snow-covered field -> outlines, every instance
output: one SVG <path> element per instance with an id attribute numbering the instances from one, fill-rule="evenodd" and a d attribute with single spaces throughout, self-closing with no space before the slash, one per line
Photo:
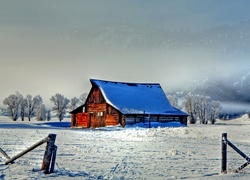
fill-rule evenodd
<path id="1" fill-rule="evenodd" d="M 221 161 L 221 134 L 227 131 L 229 139 L 244 152 L 250 155 L 250 119 L 244 117 L 229 121 L 219 121 L 214 125 L 188 125 L 188 127 L 179 127 L 178 124 L 173 124 L 177 127 L 156 127 L 151 129 L 138 127 L 131 127 L 123 129 L 118 127 L 114 128 L 86 129 L 69 129 L 69 119 L 65 119 L 62 123 L 55 120 L 48 122 L 27 121 L 23 122 L 20 121 L 14 122 L 5 117 L 0 117 L 0 146 L 11 158 L 45 137 L 50 133 L 57 134 L 56 144 L 58 148 L 55 170 L 55 173 L 46 175 L 42 172 L 38 171 L 41 166 L 44 153 L 45 144 L 16 160 L 14 164 L 4 165 L 6 160 L 0 153 L 0 179 L 89 179 L 237 179 L 250 179 L 250 167 L 245 168 L 242 173 L 237 174 L 232 172 L 225 175 L 220 173 Z M 228 169 L 233 170 L 245 163 L 244 159 L 228 147 Z"/>

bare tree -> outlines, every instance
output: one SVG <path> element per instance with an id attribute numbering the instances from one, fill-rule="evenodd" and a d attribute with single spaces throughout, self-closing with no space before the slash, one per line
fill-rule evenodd
<path id="1" fill-rule="evenodd" d="M 37 108 L 36 113 L 36 117 L 38 121 L 41 121 L 46 120 L 46 108 L 44 104 L 42 104 Z"/>
<path id="2" fill-rule="evenodd" d="M 51 119 L 51 110 L 48 110 L 46 116 L 47 121 L 50 121 Z"/>
<path id="3" fill-rule="evenodd" d="M 198 95 L 193 95 L 190 93 L 189 92 L 186 96 L 186 100 L 184 102 L 186 112 L 190 115 L 190 123 L 196 123 L 196 116 L 199 120 L 200 124 L 206 124 L 210 121 L 213 125 L 215 123 L 215 119 L 216 119 L 221 108 L 221 107 L 219 103 L 220 102 L 214 101 L 208 96 Z"/>
<path id="4" fill-rule="evenodd" d="M 195 96 L 190 93 L 189 92 L 186 96 L 186 100 L 184 102 L 185 111 L 190 115 L 189 119 L 189 123 L 192 124 L 196 123 L 195 113 L 196 115 L 195 106 L 196 102 L 195 100 Z"/>
<path id="5" fill-rule="evenodd" d="M 16 121 L 18 119 L 19 111 L 20 102 L 21 102 L 20 100 L 22 96 L 19 92 L 15 92 L 17 93 L 10 95 L 6 98 L 4 99 L 3 104 L 7 106 L 7 110 L 11 117 L 13 121 Z"/>
<path id="6" fill-rule="evenodd" d="M 219 102 L 217 101 L 213 101 L 211 105 L 210 116 L 211 125 L 212 124 L 214 124 L 216 119 L 218 116 L 220 109 L 221 111 L 221 106 Z"/>
<path id="7" fill-rule="evenodd" d="M 71 99 L 70 102 L 69 108 L 70 110 L 74 110 L 79 104 L 80 100 L 77 98 L 75 97 Z"/>
<path id="8" fill-rule="evenodd" d="M 87 98 L 88 94 L 86 93 L 82 93 L 84 94 L 81 94 L 79 98 L 79 102 L 81 105 L 84 104 Z"/>
<path id="9" fill-rule="evenodd" d="M 200 124 L 207 124 L 208 122 L 208 118 L 211 102 L 212 102 L 210 97 L 207 96 L 197 95 L 197 99 L 198 101 L 195 108 L 196 108 L 197 113 L 199 118 Z"/>
<path id="10" fill-rule="evenodd" d="M 70 100 L 65 97 L 62 95 L 57 93 L 54 97 L 53 95 L 50 100 L 54 105 L 52 108 L 53 112 L 54 110 L 56 114 L 56 117 L 60 120 L 58 121 L 62 121 L 66 112 L 67 107 Z"/>
<path id="11" fill-rule="evenodd" d="M 21 95 L 20 98 L 20 114 L 22 121 L 24 121 L 25 113 L 26 115 L 27 103 L 27 99 L 25 98 Z"/>
<path id="12" fill-rule="evenodd" d="M 176 95 L 168 95 L 167 97 L 170 103 L 173 107 L 178 108 L 178 99 Z"/>
<path id="13" fill-rule="evenodd" d="M 37 107 L 39 107 L 42 103 L 43 101 L 41 96 L 39 95 L 38 95 L 33 98 L 31 97 L 33 96 L 28 94 L 26 98 L 27 100 L 27 116 L 29 120 L 29 122 Z"/>

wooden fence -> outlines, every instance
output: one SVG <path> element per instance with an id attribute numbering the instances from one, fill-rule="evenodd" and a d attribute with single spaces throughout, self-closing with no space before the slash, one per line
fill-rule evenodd
<path id="1" fill-rule="evenodd" d="M 42 162 L 41 171 L 44 171 L 45 174 L 53 173 L 54 171 L 54 167 L 56 158 L 57 146 L 55 145 L 56 135 L 57 134 L 49 134 L 48 136 L 41 140 L 25 150 L 21 152 L 15 156 L 11 158 L 8 156 L 6 152 L 4 152 L 0 147 L 0 151 L 7 160 L 4 165 L 9 165 L 7 164 L 12 163 L 17 159 L 21 157 L 29 152 L 33 150 L 39 146 L 47 142 L 47 145 L 45 149 L 44 157 Z"/>
<path id="2" fill-rule="evenodd" d="M 235 170 L 233 171 L 237 173 L 239 172 L 243 169 L 250 164 L 250 158 L 239 149 L 232 143 L 227 139 L 227 133 L 223 133 L 222 136 L 222 160 L 221 169 L 221 173 L 227 173 L 227 145 L 228 145 L 234 150 L 248 162 L 245 163 L 241 166 Z"/>

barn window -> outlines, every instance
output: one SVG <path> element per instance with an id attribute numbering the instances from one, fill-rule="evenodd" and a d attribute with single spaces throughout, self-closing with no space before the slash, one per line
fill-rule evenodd
<path id="1" fill-rule="evenodd" d="M 111 108 L 112 107 L 108 106 L 108 112 L 106 113 L 111 114 Z"/>
<path id="2" fill-rule="evenodd" d="M 103 112 L 97 112 L 97 116 L 103 116 Z"/>

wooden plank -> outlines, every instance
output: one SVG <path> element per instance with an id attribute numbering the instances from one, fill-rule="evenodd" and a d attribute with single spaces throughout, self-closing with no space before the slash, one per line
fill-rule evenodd
<path id="1" fill-rule="evenodd" d="M 119 123 L 119 115 L 117 114 L 107 114 L 106 117 L 106 125 L 109 126 L 118 125 Z"/>
<path id="2" fill-rule="evenodd" d="M 234 171 L 237 173 L 238 173 L 243 169 L 250 164 L 250 162 L 247 162 L 245 163 L 236 170 Z"/>
<path id="3" fill-rule="evenodd" d="M 226 140 L 228 145 L 233 149 L 241 156 L 246 160 L 249 162 L 250 162 L 250 158 L 240 150 L 227 139 L 228 140 Z"/>
<path id="4" fill-rule="evenodd" d="M 3 151 L 0 147 L 0 151 L 7 160 L 11 159 L 10 158 L 5 151 Z"/>
<path id="5" fill-rule="evenodd" d="M 77 116 L 77 122 L 78 126 L 83 127 L 88 127 L 89 119 L 89 113 L 78 113 Z"/>
<path id="6" fill-rule="evenodd" d="M 43 139 L 27 149 L 18 154 L 12 158 L 11 158 L 5 162 L 5 166 L 6 165 L 13 162 L 15 160 L 21 157 L 31 151 L 37 147 L 41 145 L 49 140 L 49 137 L 47 137 Z"/>
<path id="7" fill-rule="evenodd" d="M 106 107 L 107 107 L 106 103 L 102 103 L 104 104 L 88 104 L 88 111 L 91 112 L 105 112 L 106 111 Z"/>

